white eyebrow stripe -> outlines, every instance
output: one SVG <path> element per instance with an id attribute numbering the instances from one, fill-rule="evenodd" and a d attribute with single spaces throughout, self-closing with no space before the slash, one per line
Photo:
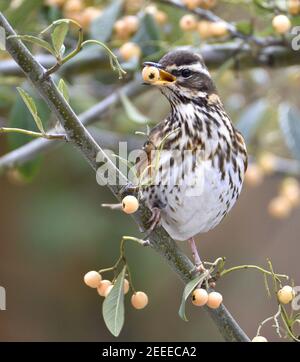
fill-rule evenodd
<path id="1" fill-rule="evenodd" d="M 194 63 L 196 64 L 186 65 L 185 65 L 178 67 L 174 64 L 175 65 L 168 66 L 166 70 L 168 71 L 177 70 L 188 69 L 192 71 L 202 73 L 210 77 L 210 75 L 206 67 L 202 65 L 199 63 Z"/>

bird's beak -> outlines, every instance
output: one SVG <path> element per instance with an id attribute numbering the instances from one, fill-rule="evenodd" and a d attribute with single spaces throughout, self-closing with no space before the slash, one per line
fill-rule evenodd
<path id="1" fill-rule="evenodd" d="M 144 61 L 143 66 L 149 66 L 156 67 L 159 71 L 159 79 L 154 82 L 150 83 L 153 85 L 160 86 L 166 86 L 171 84 L 175 82 L 176 81 L 176 77 L 170 73 L 164 70 L 160 64 L 159 63 L 149 62 L 145 62 Z"/>

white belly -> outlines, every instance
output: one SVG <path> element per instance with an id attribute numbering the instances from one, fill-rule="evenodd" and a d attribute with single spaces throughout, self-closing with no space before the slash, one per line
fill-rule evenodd
<path id="1" fill-rule="evenodd" d="M 151 186 L 147 192 L 146 198 L 149 207 L 157 206 L 161 207 L 161 223 L 171 237 L 177 240 L 186 240 L 200 233 L 206 232 L 218 225 L 226 214 L 234 204 L 240 191 L 242 185 L 238 182 L 237 175 L 229 169 L 222 181 L 221 173 L 218 169 L 212 166 L 212 160 L 199 161 L 193 173 L 191 159 L 185 163 L 184 177 L 183 182 L 180 177 L 182 174 L 182 169 L 175 167 L 172 174 L 164 177 L 157 176 L 156 186 Z M 234 182 L 234 188 L 230 185 L 229 178 L 230 171 Z M 158 185 L 162 179 L 166 180 L 160 185 Z M 152 197 L 149 196 L 152 190 Z M 177 182 L 179 178 L 180 182 Z"/>

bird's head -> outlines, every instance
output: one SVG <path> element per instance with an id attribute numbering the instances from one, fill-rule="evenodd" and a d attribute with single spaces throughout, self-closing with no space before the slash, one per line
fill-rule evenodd
<path id="1" fill-rule="evenodd" d="M 163 56 L 158 63 L 148 62 L 143 63 L 146 66 L 155 66 L 159 71 L 159 80 L 150 83 L 153 85 L 158 86 L 164 95 L 169 99 L 192 99 L 209 96 L 211 94 L 216 93 L 216 89 L 203 59 L 199 54 L 185 50 L 175 50 L 177 51 L 172 51 Z"/>

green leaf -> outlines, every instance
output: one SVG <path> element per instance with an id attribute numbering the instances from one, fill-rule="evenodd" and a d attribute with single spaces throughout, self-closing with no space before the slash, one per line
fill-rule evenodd
<path id="1" fill-rule="evenodd" d="M 26 181 L 32 181 L 37 174 L 40 168 L 42 163 L 42 159 L 41 155 L 39 155 L 33 160 L 29 161 L 24 164 L 17 167 L 18 171 L 19 171 Z"/>
<path id="2" fill-rule="evenodd" d="M 122 271 L 117 278 L 115 283 L 112 289 L 108 295 L 105 299 L 103 303 L 103 307 L 102 311 L 104 320 L 107 327 L 112 334 L 116 337 L 120 334 L 122 328 L 124 323 L 124 281 L 126 269 L 125 265 Z"/>
<path id="3" fill-rule="evenodd" d="M 181 303 L 179 310 L 179 315 L 184 321 L 188 321 L 185 314 L 185 305 L 186 301 L 189 296 L 200 282 L 201 284 L 205 278 L 205 275 L 199 275 L 188 283 L 186 285 L 184 289 L 184 290 Z"/>
<path id="4" fill-rule="evenodd" d="M 242 33 L 246 35 L 248 35 L 252 34 L 253 30 L 253 26 L 252 22 L 246 21 L 241 21 L 235 24 L 237 30 Z"/>
<path id="5" fill-rule="evenodd" d="M 69 24 L 73 22 L 71 19 L 59 19 L 54 21 L 53 21 L 50 25 L 43 29 L 40 33 L 40 35 L 44 35 L 46 33 L 50 31 L 52 31 L 52 29 L 63 23 L 67 24 L 69 27 Z M 75 23 L 77 23 L 76 21 Z"/>
<path id="6" fill-rule="evenodd" d="M 144 55 L 149 55 L 159 51 L 160 49 L 159 42 L 161 39 L 161 35 L 158 27 L 152 15 L 146 13 L 140 21 L 140 25 L 139 29 L 135 35 L 132 39 L 132 41 L 138 44 L 141 48 Z"/>
<path id="7" fill-rule="evenodd" d="M 62 47 L 69 28 L 69 24 L 66 22 L 61 22 L 55 27 L 51 35 L 52 43 L 57 56 L 60 56 Z"/>
<path id="8" fill-rule="evenodd" d="M 45 133 L 42 122 L 38 115 L 36 106 L 34 101 L 33 98 L 29 96 L 29 95 L 26 91 L 19 87 L 17 87 L 17 89 L 23 100 L 33 117 L 36 124 L 38 128 L 41 133 Z"/>
<path id="9" fill-rule="evenodd" d="M 36 126 L 32 119 L 32 115 L 28 108 L 25 104 L 22 98 L 17 96 L 13 99 L 15 99 L 9 115 L 9 127 L 21 128 L 27 130 L 36 131 Z M 24 165 L 16 167 L 29 182 L 36 175 L 41 163 L 42 157 L 38 155 L 34 160 L 26 162 Z M 14 133 L 11 133 L 7 135 L 9 150 L 13 150 L 18 148 L 31 141 L 32 141 L 32 138 L 26 135 Z M 43 120 L 45 125 L 48 120 L 50 116 L 50 112 L 48 107 L 44 101 L 39 98 L 35 99 L 35 104 L 39 114 Z M 26 82 L 21 86 L 26 89 L 26 91 L 32 93 Z"/>
<path id="10" fill-rule="evenodd" d="M 55 56 L 55 51 L 51 45 L 51 44 L 44 40 L 40 38 L 35 36 L 25 35 L 15 35 L 17 36 L 12 36 L 18 38 L 24 41 L 30 42 L 36 44 L 41 47 L 45 49 Z"/>
<path id="11" fill-rule="evenodd" d="M 240 118 L 236 124 L 237 129 L 240 131 L 245 139 L 246 143 L 250 143 L 255 133 L 259 126 L 261 121 L 267 110 L 268 106 L 267 102 L 262 99 L 254 102 L 249 105 L 243 112 Z"/>
<path id="12" fill-rule="evenodd" d="M 10 4 L 11 0 L 1 0 L 0 7 L 0 11 L 5 11 L 8 7 Z"/>
<path id="13" fill-rule="evenodd" d="M 278 110 L 279 116 L 279 121 L 280 127 L 284 136 L 284 140 L 292 155 L 300 162 L 300 111 L 296 108 L 286 103 L 281 103 Z"/>
<path id="14" fill-rule="evenodd" d="M 59 91 L 60 91 L 68 103 L 69 101 L 69 93 L 68 88 L 66 84 L 63 79 L 60 79 L 59 84 L 58 82 L 58 87 Z"/>
<path id="15" fill-rule="evenodd" d="M 103 42 L 107 42 L 110 38 L 112 34 L 115 22 L 120 14 L 122 9 L 123 4 L 123 0 L 115 0 L 102 12 L 101 16 L 97 17 L 92 23 L 90 29 L 91 37 Z"/>
<path id="16" fill-rule="evenodd" d="M 21 24 L 24 32 L 24 25 L 29 22 L 32 22 L 33 14 L 35 12 L 41 7 L 44 1 L 45 0 L 24 0 L 16 7 L 10 7 L 7 11 L 6 15 L 8 18 L 10 22 L 13 27 L 17 27 Z"/>
<path id="17" fill-rule="evenodd" d="M 136 123 L 144 124 L 149 122 L 149 119 L 141 113 L 140 112 L 133 104 L 125 94 L 121 93 L 120 96 L 121 101 L 127 116 L 129 119 L 130 120 Z"/>

